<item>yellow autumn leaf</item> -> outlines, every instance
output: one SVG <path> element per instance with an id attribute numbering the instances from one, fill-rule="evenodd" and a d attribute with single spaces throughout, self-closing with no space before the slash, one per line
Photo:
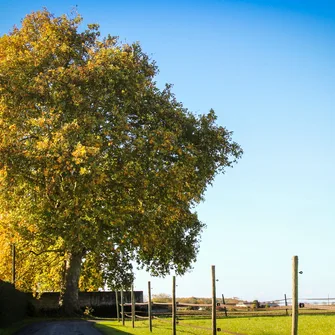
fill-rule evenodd
<path id="1" fill-rule="evenodd" d="M 80 173 L 79 171 L 80 175 L 83 175 L 88 174 L 88 170 L 84 167 L 80 167 Z"/>

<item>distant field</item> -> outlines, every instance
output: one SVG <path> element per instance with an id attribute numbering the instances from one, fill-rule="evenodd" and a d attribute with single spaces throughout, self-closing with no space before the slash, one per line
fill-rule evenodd
<path id="1" fill-rule="evenodd" d="M 291 328 L 291 317 L 279 316 L 267 317 L 248 317 L 217 319 L 217 326 L 222 330 L 217 334 L 231 334 L 256 335 L 286 335 L 290 334 Z M 101 321 L 97 322 L 96 327 L 102 331 L 106 335 L 124 334 L 143 335 L 155 334 L 166 335 L 171 335 L 171 319 L 166 319 L 162 320 L 153 320 L 153 332 L 150 333 L 148 327 L 148 321 L 136 321 L 134 330 L 130 321 L 126 322 L 124 327 L 121 322 L 113 321 Z M 299 335 L 335 335 L 335 315 L 301 315 L 299 318 Z M 179 320 L 177 327 L 177 334 L 189 335 L 211 335 L 211 320 L 207 319 L 191 318 L 187 319 Z"/>

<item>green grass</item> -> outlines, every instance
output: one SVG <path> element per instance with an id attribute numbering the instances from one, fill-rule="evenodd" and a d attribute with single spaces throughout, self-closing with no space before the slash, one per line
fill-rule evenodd
<path id="1" fill-rule="evenodd" d="M 222 331 L 217 334 L 230 334 L 223 331 L 226 331 L 249 335 L 289 335 L 291 332 L 291 317 L 279 316 L 275 317 L 253 317 L 217 319 L 217 327 L 220 327 Z M 299 327 L 298 331 L 299 335 L 335 335 L 335 315 L 303 315 L 299 317 Z M 113 321 L 98 321 L 95 326 L 107 335 L 123 334 L 144 335 L 149 335 L 148 321 L 136 321 L 135 328 L 132 328 L 132 323 L 128 320 L 124 327 L 121 322 Z M 189 319 L 179 320 L 177 327 L 177 334 L 190 335 L 211 335 L 211 319 L 194 319 Z M 153 320 L 153 330 L 152 334 L 167 335 L 171 335 L 171 319 Z"/>

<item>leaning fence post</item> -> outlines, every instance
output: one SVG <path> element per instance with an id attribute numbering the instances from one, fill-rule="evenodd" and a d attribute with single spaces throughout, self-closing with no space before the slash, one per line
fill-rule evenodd
<path id="1" fill-rule="evenodd" d="M 286 294 L 284 294 L 285 304 L 286 307 L 288 306 Z M 288 309 L 286 308 L 286 315 L 288 315 Z"/>
<path id="2" fill-rule="evenodd" d="M 222 294 L 222 302 L 225 306 L 224 307 L 224 311 L 226 318 L 228 316 L 227 311 L 226 302 L 225 301 L 224 294 Z"/>

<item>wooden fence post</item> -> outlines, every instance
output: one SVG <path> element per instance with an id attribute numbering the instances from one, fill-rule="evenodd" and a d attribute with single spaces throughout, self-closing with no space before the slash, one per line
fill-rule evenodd
<path id="1" fill-rule="evenodd" d="M 297 335 L 298 333 L 298 256 L 293 256 L 292 261 L 292 330 L 291 334 L 293 335 Z"/>
<path id="2" fill-rule="evenodd" d="M 124 327 L 125 323 L 124 307 L 124 301 L 123 288 L 122 286 L 121 295 L 121 310 L 122 324 Z"/>
<path id="3" fill-rule="evenodd" d="M 176 277 L 174 276 L 173 275 L 172 293 L 172 335 L 176 335 Z"/>
<path id="4" fill-rule="evenodd" d="M 226 318 L 228 316 L 227 312 L 227 308 L 228 307 L 224 306 L 224 311 Z M 224 294 L 222 294 L 222 304 L 226 305 L 225 298 L 224 299 Z"/>
<path id="5" fill-rule="evenodd" d="M 120 320 L 119 313 L 119 303 L 118 294 L 118 290 L 115 290 L 115 302 L 116 306 L 117 322 L 121 321 Z"/>
<path id="6" fill-rule="evenodd" d="M 212 265 L 211 270 L 212 268 L 212 335 L 216 335 L 217 334 L 216 321 L 216 288 L 215 269 L 215 265 Z"/>
<path id="7" fill-rule="evenodd" d="M 285 306 L 289 306 L 288 305 L 286 294 L 284 294 L 285 304 Z M 288 315 L 288 310 L 286 307 L 286 315 Z"/>
<path id="8" fill-rule="evenodd" d="M 132 283 L 131 288 L 131 307 L 132 323 L 132 328 L 136 327 L 135 326 L 135 303 L 134 290 L 134 286 Z"/>
<path id="9" fill-rule="evenodd" d="M 148 281 L 148 311 L 149 325 L 149 329 L 151 333 L 152 331 L 152 317 L 151 313 L 152 309 L 151 294 L 151 283 L 152 282 Z"/>

